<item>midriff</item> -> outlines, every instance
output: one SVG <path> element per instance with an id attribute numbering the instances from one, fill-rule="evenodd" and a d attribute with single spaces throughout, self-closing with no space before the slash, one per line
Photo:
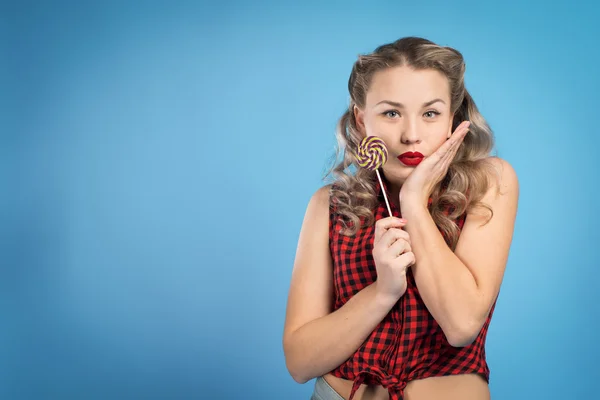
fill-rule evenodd
<path id="1" fill-rule="evenodd" d="M 430 400 L 434 399 L 455 400 L 490 400 L 490 393 L 488 384 L 479 374 L 463 374 L 461 375 L 455 375 L 432 377 L 410 381 L 405 388 L 403 400 Z M 389 394 L 387 389 L 379 385 L 370 385 L 362 384 L 354 396 L 353 400 L 389 400 Z M 346 400 L 349 399 L 353 383 L 352 381 L 336 377 L 330 374 L 327 374 L 323 377 L 332 388 Z"/>

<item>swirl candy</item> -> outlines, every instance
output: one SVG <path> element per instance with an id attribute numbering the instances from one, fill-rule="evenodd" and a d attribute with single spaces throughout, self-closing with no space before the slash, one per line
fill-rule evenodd
<path id="1" fill-rule="evenodd" d="M 384 196 L 389 215 L 389 216 L 393 216 L 389 201 L 385 192 L 385 188 L 379 170 L 387 161 L 388 153 L 385 143 L 381 138 L 374 136 L 368 136 L 362 140 L 359 146 L 357 159 L 359 166 L 372 171 L 375 170 Z"/>
<path id="2" fill-rule="evenodd" d="M 358 165 L 369 170 L 376 170 L 384 165 L 387 161 L 388 153 L 385 143 L 381 138 L 374 136 L 368 136 L 363 139 L 360 144 L 358 150 Z"/>

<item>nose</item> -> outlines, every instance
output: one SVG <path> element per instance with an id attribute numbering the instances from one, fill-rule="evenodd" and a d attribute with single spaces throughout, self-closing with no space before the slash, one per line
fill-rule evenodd
<path id="1" fill-rule="evenodd" d="M 418 132 L 417 121 L 413 120 L 407 122 L 402 129 L 403 129 L 401 136 L 401 142 L 406 145 L 413 144 L 417 144 L 421 142 L 420 136 Z"/>

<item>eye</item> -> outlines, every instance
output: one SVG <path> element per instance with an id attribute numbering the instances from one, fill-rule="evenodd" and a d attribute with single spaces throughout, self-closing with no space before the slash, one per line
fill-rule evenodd
<path id="1" fill-rule="evenodd" d="M 424 115 L 428 117 L 429 118 L 433 118 L 438 115 L 440 115 L 440 112 L 433 110 L 429 110 L 431 111 L 427 111 Z"/>
<path id="2" fill-rule="evenodd" d="M 400 116 L 398 112 L 395 110 L 389 110 L 382 113 L 383 115 L 391 118 L 395 118 Z"/>

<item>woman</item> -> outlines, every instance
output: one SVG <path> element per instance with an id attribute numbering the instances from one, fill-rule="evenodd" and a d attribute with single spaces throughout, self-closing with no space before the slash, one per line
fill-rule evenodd
<path id="1" fill-rule="evenodd" d="M 514 170 L 507 161 L 489 155 L 493 146 L 492 132 L 464 86 L 465 65 L 461 53 L 421 38 L 409 37 L 377 48 L 372 54 L 358 57 L 349 79 L 350 105 L 338 124 L 338 142 L 344 158 L 332 168 L 337 180 L 317 191 L 310 200 L 300 235 L 289 295 L 283 340 L 287 367 L 294 380 L 303 383 L 316 378 L 313 400 L 344 399 L 489 399 L 489 371 L 485 357 L 485 339 L 506 266 L 517 211 L 518 181 Z M 390 156 L 380 170 L 383 186 L 373 171 L 357 167 L 357 147 L 365 136 L 376 136 L 384 140 Z M 393 216 L 389 216 L 385 195 L 389 200 Z"/>

